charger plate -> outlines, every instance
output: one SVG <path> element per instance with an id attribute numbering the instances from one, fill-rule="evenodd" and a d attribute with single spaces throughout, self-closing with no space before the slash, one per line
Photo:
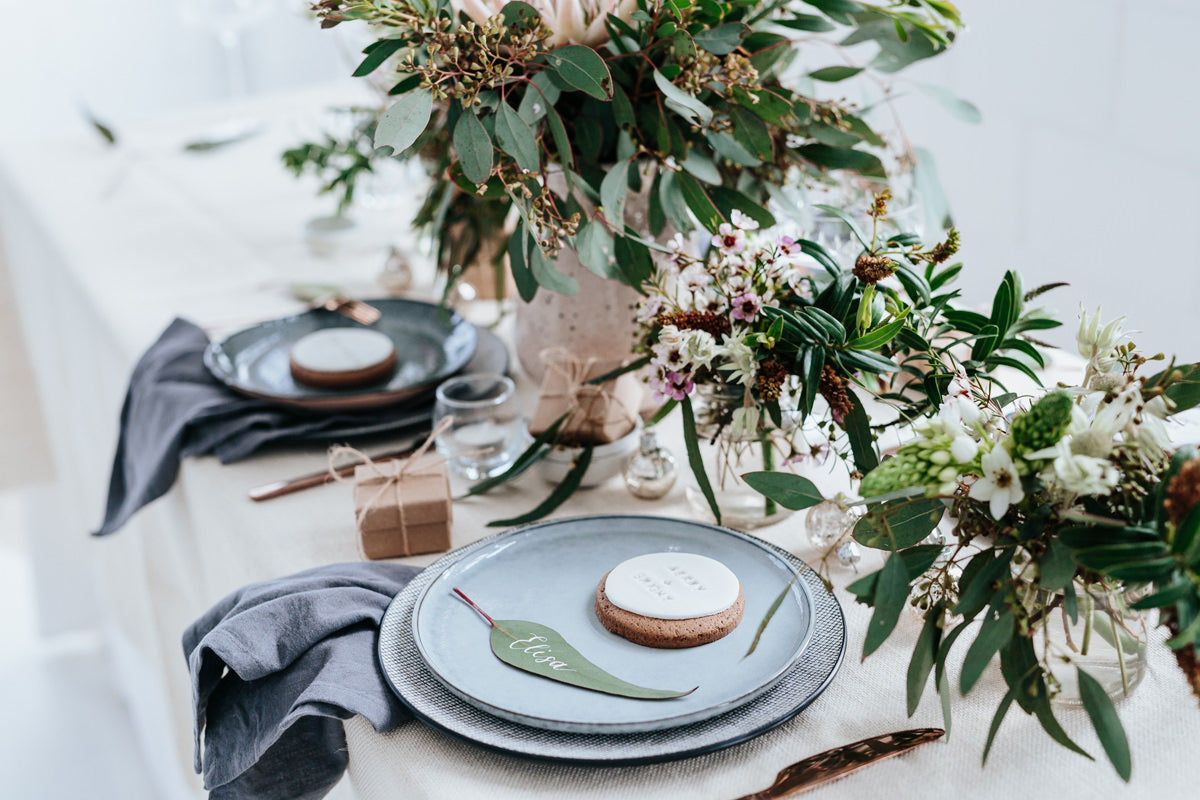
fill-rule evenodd
<path id="1" fill-rule="evenodd" d="M 840 607 L 811 570 L 791 554 L 746 534 L 699 523 L 643 516 L 600 516 L 560 520 L 502 533 L 449 554 L 423 572 L 394 600 L 381 623 L 379 661 L 392 688 L 418 718 L 457 737 L 491 749 L 536 758 L 577 763 L 617 765 L 656 762 L 686 757 L 727 747 L 760 734 L 786 721 L 812 702 L 832 680 L 845 652 L 845 627 Z M 731 548 L 754 547 L 799 578 L 795 591 L 809 600 L 809 637 L 799 656 L 760 692 L 744 692 L 717 713 L 695 722 L 672 720 L 658 730 L 586 732 L 529 726 L 490 713 L 447 687 L 426 664 L 414 636 L 414 613 L 421 598 L 441 583 L 442 576 L 468 576 L 482 562 L 504 563 L 503 551 L 542 539 L 550 550 L 563 547 L 550 540 L 587 539 L 600 544 L 632 534 L 660 541 L 665 535 L 697 552 L 721 540 Z M 673 701 L 638 701 L 609 697 L 523 673 L 499 662 L 489 650 L 487 624 L 469 616 L 441 633 L 423 632 L 425 649 L 436 648 L 432 640 L 478 641 L 483 651 L 469 665 L 490 672 L 493 666 L 507 672 L 504 685 L 521 687 L 518 697 L 558 689 L 617 703 L 609 709 L 629 703 L 646 705 L 658 720 L 680 715 L 662 708 Z M 589 648 L 550 620 L 554 607 L 581 606 L 578 602 L 547 596 L 534 608 L 490 607 L 480 596 L 471 596 L 497 618 L 526 618 L 553 626 L 593 661 L 601 662 Z M 679 688 L 670 683 L 645 679 L 627 666 L 600 663 L 620 677 L 657 688 Z M 751 603 L 752 588 L 746 583 L 747 611 L 742 625 L 751 637 L 766 608 Z M 612 552 L 600 562 L 576 566 L 600 571 L 584 590 L 589 598 L 600 576 L 625 557 Z M 782 613 L 772 621 L 759 647 L 769 647 L 772 638 L 787 639 L 780 631 L 793 630 Z M 736 663 L 724 665 L 725 684 L 736 683 L 729 674 L 742 669 L 760 653 L 740 662 L 746 646 L 742 642 Z M 513 586 L 535 584 L 535 577 L 510 572 L 511 563 L 504 568 Z M 632 652 L 670 656 L 670 651 L 650 651 L 613 636 Z M 715 672 L 706 683 L 717 695 L 728 688 Z M 568 713 L 544 717 L 553 721 L 579 722 Z M 714 651 L 713 660 L 722 660 L 727 656 Z M 696 654 L 720 642 L 693 649 Z M 471 585 L 459 587 L 471 594 Z"/>
<path id="2" fill-rule="evenodd" d="M 204 354 L 204 364 L 215 377 L 234 390 L 253 397 L 305 409 L 321 411 L 358 410 L 382 407 L 412 398 L 462 369 L 473 356 L 477 342 L 477 329 L 456 312 L 429 303 L 395 298 L 366 300 L 381 312 L 381 319 L 369 326 L 363 326 L 336 312 L 318 309 L 248 327 L 210 344 Z M 302 336 L 330 327 L 366 327 L 391 337 L 398 357 L 396 372 L 384 383 L 343 390 L 320 389 L 295 382 L 288 366 L 291 348 Z"/>

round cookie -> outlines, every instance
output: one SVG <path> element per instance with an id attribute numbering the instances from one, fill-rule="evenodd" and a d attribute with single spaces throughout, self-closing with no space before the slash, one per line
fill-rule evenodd
<path id="1" fill-rule="evenodd" d="M 661 648 L 685 648 L 708 643 L 724 637 L 737 627 L 743 617 L 745 600 L 741 585 L 730 570 L 715 560 L 693 554 L 658 553 L 638 557 L 624 562 L 605 575 L 596 589 L 595 612 L 606 629 L 640 645 Z"/>
<path id="2" fill-rule="evenodd" d="M 360 328 L 337 327 L 319 330 L 302 337 L 293 345 L 289 357 L 289 365 L 292 376 L 297 382 L 318 388 L 345 389 L 371 384 L 387 379 L 395 372 L 397 361 L 396 349 L 390 337 L 377 331 Z"/>

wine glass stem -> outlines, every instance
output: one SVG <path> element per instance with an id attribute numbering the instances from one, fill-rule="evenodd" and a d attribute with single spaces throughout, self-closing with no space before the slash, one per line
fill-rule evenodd
<path id="1" fill-rule="evenodd" d="M 241 33 L 235 29 L 226 29 L 221 31 L 218 38 L 224 52 L 225 57 L 230 99 L 236 101 L 243 99 L 247 96 L 247 81 L 245 60 L 241 45 Z"/>

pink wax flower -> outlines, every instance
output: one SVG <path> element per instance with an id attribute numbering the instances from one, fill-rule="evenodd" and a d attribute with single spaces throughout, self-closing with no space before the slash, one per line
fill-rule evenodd
<path id="1" fill-rule="evenodd" d="M 733 299 L 731 316 L 735 319 L 748 322 L 752 322 L 760 312 L 762 307 L 762 302 L 759 296 L 751 292 L 747 292 L 738 295 Z"/>
<path id="2" fill-rule="evenodd" d="M 712 244 L 723 252 L 728 253 L 736 253 L 742 251 L 746 244 L 746 236 L 744 231 L 728 223 L 722 223 L 718 229 L 718 233 L 712 237 Z"/>

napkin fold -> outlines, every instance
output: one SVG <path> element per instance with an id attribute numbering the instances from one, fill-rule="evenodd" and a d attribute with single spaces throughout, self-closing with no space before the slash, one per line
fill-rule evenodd
<path id="1" fill-rule="evenodd" d="M 121 414 L 119 437 L 112 470 L 104 520 L 94 536 L 114 533 L 139 509 L 166 493 L 175 481 L 181 458 L 212 453 L 224 464 L 240 461 L 270 442 L 329 432 L 330 437 L 347 430 L 382 421 L 397 413 L 394 407 L 358 413 L 308 414 L 240 395 L 214 378 L 203 364 L 203 354 L 210 341 L 204 331 L 193 323 L 176 318 L 135 366 Z"/>
<path id="2" fill-rule="evenodd" d="M 378 627 L 390 602 L 420 570 L 391 563 L 347 563 L 320 567 L 287 577 L 249 585 L 225 597 L 184 632 L 183 647 L 190 671 L 194 706 L 195 767 L 214 800 L 316 800 L 325 796 L 341 777 L 348 762 L 342 720 L 361 714 L 381 733 L 412 717 L 387 684 L 376 655 Z"/>

